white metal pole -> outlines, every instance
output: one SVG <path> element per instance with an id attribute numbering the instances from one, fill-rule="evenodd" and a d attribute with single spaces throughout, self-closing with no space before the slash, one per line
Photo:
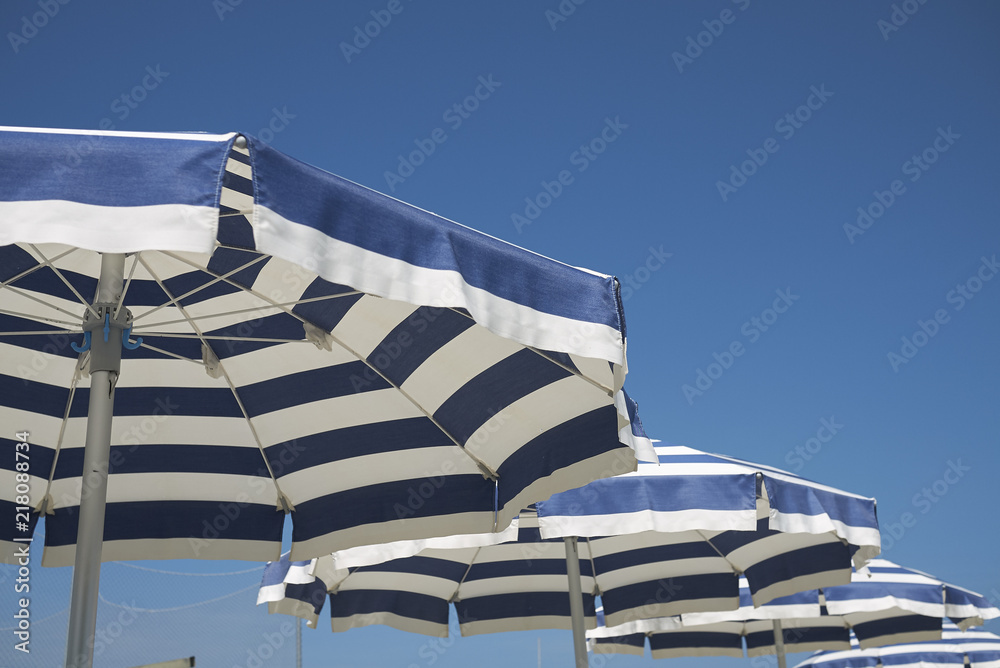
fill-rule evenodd
<path id="1" fill-rule="evenodd" d="M 122 342 L 120 329 L 114 329 L 105 342 L 103 332 L 94 331 L 91 340 L 91 379 L 80 510 L 73 576 L 66 661 L 67 668 L 91 668 L 93 661 L 93 640 L 96 627 L 100 571 L 104 526 L 114 391 L 118 370 L 95 369 L 92 362 L 97 358 L 120 362 Z M 103 254 L 96 303 L 115 303 L 121 294 L 124 274 L 124 254 Z"/>
<path id="2" fill-rule="evenodd" d="M 576 668 L 588 668 L 582 593 L 577 538 L 575 537 L 564 537 L 569 585 L 570 608 L 572 620 L 572 626 Z"/>
<path id="3" fill-rule="evenodd" d="M 774 634 L 778 664 L 778 668 L 786 668 L 786 664 L 785 649 L 781 621 L 778 619 L 774 619 L 773 624 Z"/>

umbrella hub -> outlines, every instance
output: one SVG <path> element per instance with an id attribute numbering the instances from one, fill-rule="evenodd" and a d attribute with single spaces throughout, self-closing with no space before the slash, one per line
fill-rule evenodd
<path id="1" fill-rule="evenodd" d="M 133 316 L 129 310 L 114 303 L 98 303 L 94 304 L 86 311 L 83 322 L 84 341 L 82 345 L 70 344 L 74 351 L 81 353 L 90 350 L 90 371 L 108 371 L 118 374 L 120 370 L 121 352 L 119 345 L 131 350 L 137 348 L 141 343 L 141 337 L 134 342 L 129 341 Z"/>

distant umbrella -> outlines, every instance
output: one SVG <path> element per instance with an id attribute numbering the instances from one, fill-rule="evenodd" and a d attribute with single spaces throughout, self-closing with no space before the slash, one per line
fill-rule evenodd
<path id="1" fill-rule="evenodd" d="M 736 611 L 683 614 L 678 617 L 642 620 L 611 628 L 604 626 L 588 633 L 591 649 L 601 653 L 642 653 L 646 635 L 654 658 L 689 656 L 743 656 L 745 643 L 747 655 L 778 654 L 826 649 L 848 649 L 853 634 L 864 648 L 941 638 L 942 629 L 950 620 L 963 629 L 1000 616 L 1000 611 L 981 595 L 941 581 L 927 574 L 877 559 L 860 572 L 855 572 L 850 584 L 808 591 L 777 599 L 755 608 L 745 581 L 741 588 L 741 607 Z M 780 652 L 776 641 L 779 637 L 784 643 Z"/>
<path id="2" fill-rule="evenodd" d="M 330 593 L 332 627 L 336 632 L 374 623 L 434 635 L 447 634 L 449 601 L 454 604 L 463 635 L 512 630 L 577 627 L 579 644 L 584 645 L 583 627 L 594 627 L 594 608 L 597 595 L 624 620 L 672 612 L 736 608 L 740 599 L 738 571 L 752 576 L 760 601 L 811 583 L 837 583 L 849 580 L 852 560 L 860 565 L 879 548 L 873 500 L 828 488 L 776 470 L 679 446 L 657 447 L 660 464 L 641 463 L 637 471 L 556 495 L 521 515 L 517 541 L 476 547 L 400 552 L 400 546 L 361 548 L 320 558 L 313 564 L 271 564 L 258 602 L 269 602 L 270 611 L 301 615 L 315 624 L 322 605 L 311 572 Z M 375 565 L 365 565 L 394 554 L 403 557 Z M 371 548 L 379 552 L 377 558 L 364 553 Z M 583 603 L 574 615 L 572 603 Z"/>
<path id="3" fill-rule="evenodd" d="M 979 628 L 971 628 L 963 632 L 956 625 L 946 624 L 941 640 L 904 644 L 898 644 L 862 650 L 853 637 L 850 650 L 818 652 L 794 668 L 960 668 L 964 666 L 971 668 L 1000 668 L 1000 637 Z"/>

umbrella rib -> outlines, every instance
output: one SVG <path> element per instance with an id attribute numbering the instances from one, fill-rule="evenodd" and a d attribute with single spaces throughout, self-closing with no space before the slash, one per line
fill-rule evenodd
<path id="1" fill-rule="evenodd" d="M 80 332 L 70 330 L 38 330 L 34 331 L 14 331 L 0 332 L 0 336 L 10 336 L 45 335 L 68 334 L 76 334 Z M 0 313 L 5 313 L 1 309 Z"/>
<path id="2" fill-rule="evenodd" d="M 203 361 L 185 357 L 165 350 L 149 344 L 144 341 L 140 344 L 142 347 L 153 351 L 179 360 L 189 362 L 203 366 L 204 362 Z"/>
<path id="3" fill-rule="evenodd" d="M 78 315 L 66 309 L 54 305 L 39 298 L 24 290 L 7 285 L 6 289 L 25 298 L 38 303 L 75 318 L 78 318 Z M 88 309 L 93 310 L 92 305 L 84 304 Z M 29 316 L 34 319 L 38 316 Z M 21 317 L 25 317 L 24 314 L 20 314 Z"/>
<path id="4" fill-rule="evenodd" d="M 60 270 L 56 268 L 46 256 L 33 244 L 27 244 L 42 260 L 45 266 L 49 267 L 56 275 L 70 290 L 77 298 L 92 314 L 96 319 L 100 319 L 98 312 L 75 288 L 65 277 Z"/>
<path id="5" fill-rule="evenodd" d="M 132 281 L 135 270 L 138 264 L 139 253 L 136 253 L 134 259 L 131 270 L 125 283 L 114 312 L 114 319 L 117 320 L 120 311 L 124 303 L 124 299 Z"/>
<path id="6" fill-rule="evenodd" d="M 584 538 L 588 553 L 588 559 L 590 562 L 592 571 L 592 575 L 595 585 L 596 590 L 597 590 L 595 595 L 603 595 L 603 591 L 598 582 L 596 565 L 594 561 L 593 552 L 589 536 Z"/>
<path id="7" fill-rule="evenodd" d="M 48 265 L 40 263 L 0 283 L 0 289 L 9 285 L 39 270 Z M 74 247 L 55 257 L 49 262 L 54 262 L 70 254 L 78 249 Z"/>
<path id="8" fill-rule="evenodd" d="M 281 489 L 265 454 L 261 440 L 231 379 L 220 359 L 218 368 L 222 373 L 240 409 L 257 445 L 265 465 L 274 484 L 278 499 L 283 508 L 288 508 L 287 500 Z M 176 303 L 176 301 L 162 281 L 152 270 L 143 259 L 138 259 L 168 297 Z M 193 330 L 198 334 L 199 338 L 204 336 L 195 322 L 191 321 L 190 324 Z M 182 305 L 175 304 L 179 311 L 186 316 L 186 310 Z M 202 344 L 211 349 L 207 341 L 202 337 Z"/>
<path id="9" fill-rule="evenodd" d="M 165 255 L 173 259 L 181 261 L 214 277 L 213 280 L 177 297 L 173 297 L 167 290 L 160 279 L 154 278 L 167 295 L 171 297 L 170 301 L 154 308 L 134 318 L 133 323 L 148 316 L 157 311 L 170 305 L 175 305 L 180 308 L 179 300 L 184 299 L 221 281 L 225 282 L 252 293 L 252 291 L 234 282 L 225 279 L 230 276 L 243 270 L 269 257 L 262 254 L 253 260 L 222 275 L 210 271 L 205 267 L 201 267 L 195 263 L 190 262 L 170 252 L 160 251 Z M 152 270 L 143 259 L 138 259 L 152 276 Z"/>
<path id="10" fill-rule="evenodd" d="M 705 535 L 703 531 L 699 529 L 694 531 L 707 543 L 713 548 L 716 552 L 730 567 L 733 573 L 737 575 L 743 575 L 743 572 L 727 558 L 725 554 Z"/>
<path id="11" fill-rule="evenodd" d="M 293 307 L 298 305 L 322 301 L 359 294 L 362 294 L 356 290 L 352 292 L 304 299 L 290 302 L 276 304 L 272 307 L 277 308 Z M 249 312 L 260 311 L 262 307 L 247 307 L 249 308 L 240 309 L 194 317 L 190 320 L 199 320 L 240 314 Z M 185 319 L 178 319 L 164 322 L 160 322 L 148 326 L 162 326 L 184 322 L 189 322 Z"/>
<path id="12" fill-rule="evenodd" d="M 481 551 L 483 547 L 477 547 L 475 553 L 469 563 L 466 570 L 457 585 L 452 595 L 449 597 L 448 602 L 453 603 L 458 597 L 459 591 Z"/>
<path id="13" fill-rule="evenodd" d="M 29 317 L 30 319 L 41 322 L 71 326 L 76 326 L 79 324 L 75 322 L 70 322 L 42 316 L 34 315 Z M 25 314 L 23 313 L 12 311 L 4 309 L 0 309 L 0 314 L 15 316 L 13 317 L 25 318 Z M 82 330 L 76 329 L 73 333 L 78 333 Z"/>
<path id="14" fill-rule="evenodd" d="M 487 478 L 496 481 L 498 476 L 495 470 L 470 452 L 425 409 L 412 397 L 356 351 L 330 332 L 330 338 L 343 349 L 351 353 L 359 361 L 363 363 L 395 389 L 426 417 L 464 453 L 474 462 Z M 308 322 L 305 318 L 283 307 L 273 300 L 249 288 L 236 285 L 242 289 L 277 308 L 280 308 L 293 317 L 304 323 Z M 164 252 L 164 254 L 181 262 L 197 267 L 195 264 L 170 252 Z M 206 273 L 214 274 L 205 268 Z M 219 276 L 222 281 L 226 278 Z"/>
<path id="15" fill-rule="evenodd" d="M 68 423 L 68 419 L 78 382 L 80 373 L 82 366 L 78 363 L 74 371 L 74 375 L 70 385 L 69 392 L 59 433 L 56 444 L 55 451 L 46 486 L 46 490 L 41 503 L 41 510 L 40 514 L 45 514 L 53 509 L 48 507 L 47 501 L 49 497 L 52 484 L 66 429 Z M 81 479 L 82 481 L 83 471 L 81 471 Z M 81 488 L 81 496 L 83 491 Z"/>
<path id="16" fill-rule="evenodd" d="M 137 336 L 167 338 L 190 339 L 221 341 L 248 342 L 287 343 L 312 343 L 304 339 L 287 339 L 260 337 L 239 337 L 216 335 L 199 335 L 183 333 L 160 333 L 145 331 L 137 333 L 133 332 L 132 336 Z"/>

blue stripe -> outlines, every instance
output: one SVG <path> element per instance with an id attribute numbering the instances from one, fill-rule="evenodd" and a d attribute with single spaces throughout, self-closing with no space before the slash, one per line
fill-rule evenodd
<path id="1" fill-rule="evenodd" d="M 534 481 L 573 464 L 598 455 L 619 451 L 626 460 L 632 456 L 631 450 L 621 444 L 615 431 L 616 419 L 616 408 L 609 405 L 588 412 L 566 421 L 537 436 L 509 455 L 497 469 L 499 479 L 498 488 L 500 506 L 505 506 L 518 494 Z"/>
<path id="2" fill-rule="evenodd" d="M 111 446 L 109 457 L 109 474 L 155 473 L 162 472 L 220 474 L 238 476 L 255 476 L 270 479 L 263 457 L 257 448 L 204 445 L 139 444 L 139 437 L 135 436 L 135 444 Z M 84 448 L 63 448 L 57 462 L 54 479 L 79 477 L 83 474 Z"/>
<path id="3" fill-rule="evenodd" d="M 429 447 L 447 446 L 452 444 L 430 420 L 423 416 L 398 420 L 391 420 L 307 435 L 265 448 L 268 460 L 279 477 L 316 466 L 363 456 Z"/>
<path id="4" fill-rule="evenodd" d="M 355 394 L 359 392 L 382 389 L 390 387 L 386 381 L 377 376 L 370 383 L 364 375 L 368 368 L 363 362 L 358 361 L 327 367 L 314 368 L 238 387 L 239 395 L 248 414 L 254 417 L 291 407 Z"/>
<path id="5" fill-rule="evenodd" d="M 460 623 L 538 616 L 551 616 L 570 617 L 569 596 L 565 590 L 556 592 L 523 592 L 467 598 L 454 602 Z M 595 604 L 593 594 L 583 593 L 584 617 L 592 619 L 595 615 Z"/>
<path id="6" fill-rule="evenodd" d="M 6 282 L 11 278 L 37 265 L 37 263 L 33 256 L 25 250 L 14 244 L 9 245 L 0 246 L 0 282 Z"/>
<path id="7" fill-rule="evenodd" d="M 835 643 L 849 643 L 850 635 L 847 627 L 834 627 L 818 626 L 816 627 L 792 628 L 782 628 L 782 635 L 783 639 L 790 652 L 796 651 L 795 646 L 813 643 L 823 643 L 836 647 Z M 748 650 L 753 650 L 761 648 L 772 648 L 776 645 L 773 630 L 747 633 L 746 642 Z"/>
<path id="8" fill-rule="evenodd" d="M 538 504 L 540 516 L 565 516 L 584 517 L 590 515 L 620 514 L 651 510 L 662 512 L 689 510 L 751 510 L 756 508 L 755 477 L 753 473 L 729 475 L 654 475 L 604 479 L 595 481 L 582 488 L 559 493 Z"/>
<path id="9" fill-rule="evenodd" d="M 222 248 L 217 248 L 213 253 L 206 268 L 212 273 L 223 276 L 242 267 L 238 272 L 226 277 L 225 282 L 231 282 L 248 289 L 252 288 L 259 274 L 268 263 L 268 260 L 260 260 L 262 254 L 250 251 Z"/>
<path id="10" fill-rule="evenodd" d="M 379 564 L 359 568 L 355 572 L 366 572 L 403 573 L 408 574 L 421 575 L 449 580 L 458 584 L 462 579 L 468 567 L 465 563 L 441 558 L 416 555 Z"/>
<path id="11" fill-rule="evenodd" d="M 0 201 L 63 200 L 103 206 L 143 206 L 163 204 L 183 204 L 212 207 L 217 205 L 225 159 L 229 149 L 227 142 L 159 138 L 61 134 L 2 131 L 0 146 Z M 58 178 L 52 175 L 58 168 Z"/>
<path id="12" fill-rule="evenodd" d="M 430 307 L 420 307 L 391 331 L 367 358 L 368 362 L 388 378 L 397 386 L 401 386 L 412 373 L 435 352 L 475 324 L 473 320 L 447 309 Z"/>
<path id="13" fill-rule="evenodd" d="M 271 505 L 201 501 L 136 501 L 123 503 L 107 503 L 103 541 L 140 539 L 190 538 L 198 540 L 254 540 L 280 543 L 284 516 Z M 56 508 L 54 514 L 46 517 L 46 546 L 54 546 L 76 544 L 79 506 L 67 508 Z"/>
<path id="14" fill-rule="evenodd" d="M 130 387 L 126 390 L 116 391 L 114 399 L 114 416 L 145 416 L 164 415 L 169 408 L 169 415 L 187 416 L 228 417 L 243 418 L 243 414 L 229 387 L 211 388 L 179 387 Z M 75 393 L 70 415 L 71 418 L 86 418 L 88 413 L 90 388 L 78 387 Z"/>
<path id="15" fill-rule="evenodd" d="M 321 612 L 326 600 L 327 594 L 325 582 L 317 578 L 313 582 L 301 584 L 285 584 L 285 597 L 294 599 L 312 604 L 314 613 L 318 615 Z"/>
<path id="16" fill-rule="evenodd" d="M 30 380 L 12 377 L 0 374 L 0 384 L 5 390 L 3 400 L 3 405 L 9 408 L 62 419 L 64 414 L 69 395 L 68 389 Z M 74 405 L 79 404 L 79 395 L 82 389 L 78 389 L 74 401 Z M 25 364 L 30 366 L 30 358 Z M 84 404 L 84 414 L 86 414 L 86 404 Z"/>
<path id="17" fill-rule="evenodd" d="M 368 485 L 363 488 L 349 490 L 320 497 L 299 503 L 293 515 L 293 541 L 299 542 L 352 527 L 411 518 L 445 516 L 468 512 L 486 512 L 492 514 L 494 509 L 493 498 L 494 485 L 478 474 L 452 475 L 432 481 L 428 477 Z"/>
<path id="18" fill-rule="evenodd" d="M 365 295 L 361 294 L 344 294 L 354 292 L 353 288 L 329 282 L 321 278 L 315 278 L 306 288 L 300 296 L 301 300 L 338 295 L 344 295 L 337 298 L 297 305 L 291 310 L 313 324 L 329 332 L 333 330 L 350 309 Z M 289 278 L 293 288 L 297 288 L 299 279 L 293 271 Z"/>
<path id="19" fill-rule="evenodd" d="M 842 542 L 836 542 L 801 548 L 783 553 L 750 566 L 746 569 L 745 574 L 751 590 L 755 594 L 765 588 L 777 583 L 789 581 L 797 577 L 809 575 L 828 574 L 827 578 L 835 578 L 835 574 L 839 573 L 847 580 L 850 576 L 850 557 L 848 549 Z"/>
<path id="20" fill-rule="evenodd" d="M 881 619 L 858 623 L 854 624 L 852 628 L 859 641 L 873 640 L 885 636 L 901 633 L 915 633 L 919 632 L 940 634 L 942 630 L 942 618 L 911 614 L 902 614 L 888 619 Z"/>
<path id="21" fill-rule="evenodd" d="M 18 505 L 6 500 L 0 499 L 0 513 L 3 513 L 2 517 L 9 518 L 0 529 L 0 540 L 5 541 L 11 541 L 15 538 L 27 538 L 33 536 L 39 515 L 32 510 L 28 510 L 28 531 L 22 531 L 18 530 L 17 525 L 17 521 L 24 522 L 24 516 L 16 517 Z M 40 549 L 35 549 L 34 552 L 40 552 Z"/>
<path id="22" fill-rule="evenodd" d="M 344 590 L 330 594 L 332 618 L 347 618 L 357 614 L 368 614 L 382 612 L 389 612 L 402 617 L 444 625 L 448 625 L 448 602 L 439 598 L 422 594 L 407 592 L 379 590 Z"/>
<path id="23" fill-rule="evenodd" d="M 711 573 L 695 575 L 680 576 L 632 584 L 606 590 L 601 594 L 606 616 L 656 603 L 669 604 L 685 601 L 695 601 L 703 599 L 730 599 L 735 606 L 739 596 L 739 585 L 737 576 L 729 573 Z"/>
<path id="24" fill-rule="evenodd" d="M 764 479 L 771 507 L 781 512 L 816 516 L 827 515 L 833 520 L 842 522 L 849 526 L 878 528 L 874 503 L 859 503 L 859 499 L 848 496 L 841 492 L 823 490 L 804 480 L 800 483 L 796 483 L 775 479 L 765 474 Z"/>
<path id="25" fill-rule="evenodd" d="M 636 633 L 634 634 L 622 635 L 609 638 L 596 638 L 596 644 L 601 645 L 621 645 L 639 648 L 644 648 L 646 635 L 643 633 Z"/>
<path id="26" fill-rule="evenodd" d="M 564 551 L 560 551 L 559 556 L 554 556 L 547 558 L 538 558 L 537 552 L 532 552 L 532 545 L 526 545 L 523 553 L 524 559 L 509 561 L 478 561 L 472 565 L 464 581 L 469 582 L 479 580 L 498 579 L 523 576 L 546 575 L 567 575 L 567 566 Z M 589 560 L 580 559 L 580 575 L 588 577 L 593 575 L 592 568 Z"/>
<path id="27" fill-rule="evenodd" d="M 593 557 L 599 573 L 606 573 L 625 568 L 661 562 L 696 559 L 701 558 L 719 558 L 718 554 L 708 542 L 699 539 L 689 542 L 654 546 L 632 549 L 601 556 Z M 726 578 L 731 578 L 739 588 L 739 584 L 736 575 L 726 574 Z"/>
<path id="28" fill-rule="evenodd" d="M 291 221 L 311 227 L 334 239 L 421 267 L 459 272 L 468 284 L 498 296 L 543 312 L 583 321 L 605 324 L 624 334 L 624 325 L 614 279 L 596 276 L 534 254 L 363 187 L 288 157 L 254 138 L 248 137 L 258 191 L 258 202 Z"/>
<path id="29" fill-rule="evenodd" d="M 722 650 L 733 650 L 743 652 L 742 637 L 738 634 L 718 632 L 692 631 L 673 631 L 668 633 L 659 633 L 650 635 L 650 648 L 654 651 L 676 649 L 689 650 L 711 648 Z"/>
<path id="30" fill-rule="evenodd" d="M 528 349 L 522 349 L 486 369 L 453 393 L 434 413 L 435 420 L 444 426 L 459 443 L 465 444 L 476 431 L 506 407 L 537 390 L 568 376 L 568 372 L 553 364 L 544 362 L 537 354 Z M 615 426 L 616 421 L 609 424 Z"/>

